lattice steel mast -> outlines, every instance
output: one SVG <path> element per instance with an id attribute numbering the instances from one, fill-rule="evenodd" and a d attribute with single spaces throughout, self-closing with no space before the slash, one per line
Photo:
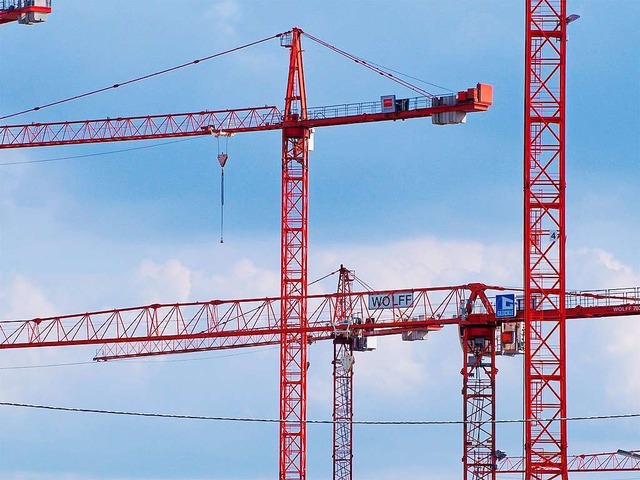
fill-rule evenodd
<path id="1" fill-rule="evenodd" d="M 305 127 L 283 128 L 282 150 L 281 297 L 281 324 L 283 329 L 280 345 L 280 480 L 306 479 L 306 447 L 307 321 L 308 179 L 309 141 L 310 129 Z M 291 33 L 282 37 L 282 44 L 290 49 L 290 62 L 284 113 L 284 122 L 306 120 L 307 112 L 301 41 L 301 30 L 294 28 Z"/>
<path id="2" fill-rule="evenodd" d="M 355 361 L 353 332 L 350 328 L 353 318 L 353 299 L 351 295 L 354 278 L 353 273 L 342 265 L 339 272 L 338 293 L 341 296 L 337 299 L 334 319 L 335 337 L 333 341 L 333 453 L 333 480 L 352 480 L 353 475 L 353 368 Z"/>
<path id="3" fill-rule="evenodd" d="M 528 0 L 526 12 L 525 132 L 524 159 L 524 227 L 525 367 L 524 396 L 526 420 L 525 437 L 526 478 L 532 480 L 568 479 L 567 464 L 567 432 L 566 427 L 567 405 L 566 390 L 565 227 L 565 142 L 566 0 Z"/>

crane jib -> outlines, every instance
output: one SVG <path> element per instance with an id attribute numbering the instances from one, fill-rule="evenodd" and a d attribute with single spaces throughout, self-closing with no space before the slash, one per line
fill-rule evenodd
<path id="1" fill-rule="evenodd" d="M 0 148 L 19 148 L 169 138 L 196 136 L 223 132 L 227 134 L 260 131 L 299 128 L 304 129 L 331 126 L 432 117 L 435 125 L 462 123 L 465 113 L 486 111 L 492 104 L 492 85 L 479 84 L 475 87 L 452 95 L 433 97 L 420 97 L 396 100 L 391 112 L 383 106 L 383 98 L 379 101 L 332 105 L 307 109 L 301 120 L 285 120 L 282 111 L 275 106 L 162 115 L 108 118 L 78 121 L 0 126 Z"/>

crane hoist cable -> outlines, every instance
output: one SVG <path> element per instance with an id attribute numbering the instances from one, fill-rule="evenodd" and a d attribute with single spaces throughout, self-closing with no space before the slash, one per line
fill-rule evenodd
<path id="1" fill-rule="evenodd" d="M 228 159 L 228 140 L 234 134 L 221 131 L 212 131 L 210 132 L 217 138 L 217 159 L 221 168 L 221 203 L 220 226 L 220 243 L 224 243 L 224 168 Z M 223 137 L 225 142 L 224 148 L 221 152 L 220 145 L 220 137 Z"/>

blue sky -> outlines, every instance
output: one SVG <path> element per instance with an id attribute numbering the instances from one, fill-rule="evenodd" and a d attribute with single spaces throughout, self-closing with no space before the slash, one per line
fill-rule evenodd
<path id="1" fill-rule="evenodd" d="M 344 263 L 375 288 L 447 285 L 477 281 L 512 286 L 521 286 L 524 1 L 406 1 L 300 2 L 218 1 L 148 2 L 58 0 L 47 23 L 31 27 L 4 24 L 0 29 L 0 116 L 112 84 L 298 27 L 351 53 L 455 91 L 483 82 L 494 84 L 495 104 L 488 113 L 470 115 L 465 126 L 435 127 L 428 120 L 327 128 L 316 132 L 316 149 L 311 155 L 310 279 L 319 278 Z M 216 139 L 204 137 L 167 145 L 149 142 L 0 151 L 0 163 L 49 159 L 149 146 L 145 149 L 63 161 L 0 167 L 0 318 L 13 319 L 161 302 L 276 295 L 279 288 L 280 134 L 268 133 L 237 135 L 230 140 L 226 179 L 225 244 L 219 244 L 219 174 Z M 640 133 L 638 92 L 640 73 L 640 3 L 635 0 L 603 2 L 571 0 L 569 10 L 583 17 L 571 26 L 568 49 L 567 138 L 568 289 L 640 286 L 640 196 Z M 277 428 L 270 426 L 121 418 L 12 409 L 0 408 L 0 480 L 170 480 L 274 479 L 277 472 Z M 111 409 L 230 416 L 278 417 L 278 349 L 211 353 L 143 361 L 19 369 L 7 368 L 90 361 L 94 348 L 61 348 L 0 352 L 0 398 L 6 401 Z M 273 41 L 246 51 L 113 91 L 13 119 L 11 123 L 82 119 L 283 104 L 288 53 Z M 358 355 L 356 370 L 356 419 L 460 419 L 462 410 L 459 343 L 456 330 L 449 327 L 418 344 L 385 338 L 376 352 Z M 640 393 L 637 319 L 579 320 L 569 324 L 569 415 L 640 412 Z M 355 434 L 355 469 L 360 480 L 460 479 L 460 427 L 357 427 Z M 305 54 L 308 102 L 311 106 L 374 100 L 385 94 L 413 95 L 307 40 Z M 574 453 L 640 448 L 639 421 L 570 423 L 568 448 Z M 311 347 L 309 418 L 328 419 L 331 409 L 330 345 Z M 499 359 L 498 418 L 521 418 L 521 359 Z M 309 479 L 331 478 L 331 430 L 326 426 L 309 427 Z M 498 448 L 519 455 L 520 433 L 516 427 L 501 427 Z M 334 278 L 314 286 L 317 292 L 334 291 Z"/>

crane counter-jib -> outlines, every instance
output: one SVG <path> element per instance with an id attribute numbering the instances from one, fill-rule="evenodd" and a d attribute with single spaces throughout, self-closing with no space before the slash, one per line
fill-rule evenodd
<path id="1" fill-rule="evenodd" d="M 161 115 L 107 118 L 90 120 L 0 126 L 0 148 L 20 148 L 168 138 L 195 136 L 222 132 L 230 134 L 257 131 L 308 128 L 432 117 L 432 122 L 439 125 L 463 123 L 467 113 L 486 111 L 492 105 L 492 86 L 484 84 L 451 95 L 398 99 L 391 95 L 381 97 L 381 101 L 344 104 L 310 108 L 303 112 L 299 112 L 286 118 L 279 108 L 274 106 Z"/>

